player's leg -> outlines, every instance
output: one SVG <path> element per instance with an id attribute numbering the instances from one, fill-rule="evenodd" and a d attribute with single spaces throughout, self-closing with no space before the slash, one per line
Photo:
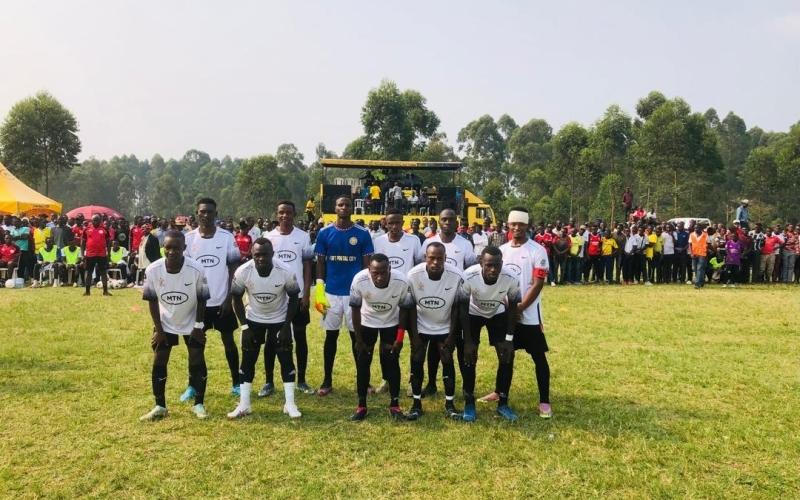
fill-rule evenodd
<path id="1" fill-rule="evenodd" d="M 107 261 L 105 257 L 100 257 L 96 264 L 97 273 L 100 277 L 102 283 L 103 291 L 103 296 L 108 296 L 112 295 L 108 291 L 108 282 Z"/>
<path id="2" fill-rule="evenodd" d="M 253 346 L 249 349 L 242 345 L 242 355 L 241 366 L 239 371 L 240 401 L 236 408 L 226 416 L 230 419 L 235 419 L 243 417 L 252 413 L 251 402 L 251 395 L 252 385 L 255 375 L 255 369 L 261 349 L 261 345 L 265 344 L 265 340 L 267 329 L 267 325 L 249 321 L 247 323 L 249 330 L 253 335 Z"/>
<path id="3" fill-rule="evenodd" d="M 220 332 L 226 358 L 229 368 L 232 386 L 231 394 L 238 396 L 241 390 L 239 382 L 239 351 L 234 338 L 234 331 L 239 327 L 238 322 L 232 309 L 225 311 L 220 307 L 217 314 L 213 319 L 213 328 Z"/>
<path id="4" fill-rule="evenodd" d="M 459 368 L 462 378 L 462 389 L 465 400 L 465 409 L 463 415 L 464 420 L 470 422 L 476 419 L 475 397 L 476 365 L 467 366 L 464 357 L 464 337 L 457 339 L 457 355 Z M 487 322 L 485 317 L 470 315 L 469 332 L 463 330 L 463 335 L 470 335 L 472 342 L 479 347 L 481 329 Z"/>
<path id="5" fill-rule="evenodd" d="M 443 382 L 445 394 L 445 406 L 444 410 L 447 417 L 454 419 L 462 419 L 462 413 L 455 408 L 455 367 L 453 357 L 454 346 L 446 346 L 444 343 L 444 336 L 439 336 L 436 346 L 440 354 L 442 364 Z"/>
<path id="6" fill-rule="evenodd" d="M 421 404 L 423 376 L 423 368 L 426 357 L 426 352 L 430 347 L 435 348 L 435 346 L 431 346 L 430 338 L 424 334 L 420 334 L 420 344 L 415 346 L 412 342 L 411 357 L 411 381 L 413 402 L 412 407 L 411 414 L 417 417 L 422 415 L 422 408 Z"/>
<path id="7" fill-rule="evenodd" d="M 400 384 L 401 377 L 399 356 L 402 348 L 393 351 L 393 347 L 397 334 L 397 327 L 392 327 L 388 328 L 382 328 L 379 333 L 380 339 L 379 353 L 381 366 L 381 370 L 388 386 L 390 397 L 389 411 L 391 416 L 397 419 L 404 420 L 407 418 L 400 408 L 399 402 Z"/>
<path id="8" fill-rule="evenodd" d="M 292 418 L 300 418 L 302 415 L 295 403 L 295 382 L 297 373 L 293 359 L 293 347 L 291 343 L 285 347 L 281 346 L 279 336 L 280 332 L 284 325 L 283 323 L 277 323 L 269 326 L 267 343 L 273 343 L 276 347 L 275 349 L 280 365 L 285 397 L 285 403 L 282 412 Z"/>
<path id="9" fill-rule="evenodd" d="M 298 310 L 292 322 L 293 337 L 297 362 L 297 389 L 306 394 L 313 394 L 317 392 L 306 383 L 306 373 L 308 361 L 308 355 L 307 326 L 310 322 L 310 318 L 309 309 Z"/>
<path id="10" fill-rule="evenodd" d="M 540 417 L 545 418 L 551 418 L 552 414 L 549 397 L 550 383 L 550 367 L 545 353 L 549 350 L 543 330 L 540 325 L 522 325 L 524 348 L 530 354 L 535 366 L 535 372 L 539 393 L 540 402 L 539 407 Z M 518 335 L 515 334 L 515 342 Z"/>
<path id="11" fill-rule="evenodd" d="M 337 296 L 325 293 L 329 304 L 328 312 L 323 317 L 321 325 L 326 332 L 323 355 L 324 361 L 324 376 L 323 381 L 318 392 L 318 396 L 326 396 L 332 389 L 332 377 L 335 359 L 337 353 L 339 332 L 344 314 L 342 303 Z"/>
<path id="12" fill-rule="evenodd" d="M 194 405 L 192 409 L 193 414 L 198 418 L 203 419 L 207 418 L 208 414 L 204 407 L 204 396 L 207 384 L 207 367 L 204 354 L 205 344 L 201 343 L 184 335 L 184 340 L 187 346 L 189 370 L 191 383 L 195 390 L 194 401 Z"/>
<path id="13" fill-rule="evenodd" d="M 264 359 L 265 379 L 265 383 L 259 391 L 258 394 L 259 397 L 266 397 L 271 395 L 275 391 L 274 382 L 274 371 L 276 356 L 276 343 L 266 342 L 264 346 Z"/>
<path id="14" fill-rule="evenodd" d="M 180 342 L 177 334 L 166 333 L 166 337 L 165 342 L 153 347 L 153 363 L 151 373 L 152 392 L 155 399 L 155 406 L 151 411 L 140 417 L 140 421 L 152 421 L 160 419 L 168 415 L 165 398 L 165 390 L 167 378 L 167 367 L 170 356 L 172 346 Z"/>
<path id="15" fill-rule="evenodd" d="M 438 349 L 434 348 L 435 349 L 429 349 L 427 355 L 428 381 L 422 396 L 434 396 L 438 391 L 437 385 L 438 369 L 441 359 L 440 354 Z M 424 379 L 424 371 L 422 375 Z"/>
<path id="16" fill-rule="evenodd" d="M 365 419 L 368 413 L 367 406 L 367 394 L 370 383 L 370 371 L 376 342 L 378 338 L 379 330 L 374 328 L 362 327 L 362 339 L 365 346 L 365 350 L 356 353 L 357 390 L 358 400 L 358 405 L 356 411 L 351 417 L 351 421 L 359 421 Z"/>
<path id="17" fill-rule="evenodd" d="M 95 269 L 96 263 L 96 258 L 92 257 L 87 257 L 84 262 L 85 268 L 84 278 L 85 290 L 84 296 L 89 296 L 91 288 L 92 282 L 92 276 Z"/>

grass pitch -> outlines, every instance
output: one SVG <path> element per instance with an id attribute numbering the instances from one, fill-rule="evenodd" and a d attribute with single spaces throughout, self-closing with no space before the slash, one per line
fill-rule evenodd
<path id="1" fill-rule="evenodd" d="M 361 424 L 347 421 L 355 406 L 355 373 L 346 332 L 341 337 L 334 378 L 335 392 L 325 398 L 296 394 L 303 418 L 292 422 L 281 413 L 283 393 L 252 401 L 255 415 L 229 423 L 224 416 L 237 405 L 229 392 L 229 376 L 219 337 L 210 331 L 208 345 L 209 385 L 205 402 L 211 418 L 198 422 L 177 399 L 186 383 L 186 349 L 173 349 L 167 391 L 170 416 L 159 423 L 140 423 L 137 418 L 153 406 L 150 385 L 150 319 L 139 291 L 119 290 L 110 299 L 95 291 L 89 299 L 74 289 L 0 290 L 0 498 L 442 498 L 800 498 L 800 398 L 797 288 L 780 286 L 727 289 L 712 286 L 700 291 L 682 285 L 648 287 L 547 287 L 544 291 L 546 330 L 551 350 L 553 420 L 544 422 L 537 415 L 538 398 L 531 359 L 519 351 L 510 402 L 521 418 L 515 425 L 492 417 L 494 405 L 478 405 L 478 421 L 469 425 L 446 420 L 440 411 L 444 397 L 424 401 L 426 415 L 416 423 L 394 423 L 386 416 L 387 394 L 370 397 L 371 416 Z M 313 312 L 308 381 L 313 387 L 321 382 L 323 333 Z M 496 362 L 484 339 L 480 352 L 477 393 L 491 392 Z M 408 344 L 402 355 L 403 381 L 408 377 Z M 260 360 L 254 387 L 264 384 Z M 411 401 L 403 396 L 401 403 L 407 410 Z"/>

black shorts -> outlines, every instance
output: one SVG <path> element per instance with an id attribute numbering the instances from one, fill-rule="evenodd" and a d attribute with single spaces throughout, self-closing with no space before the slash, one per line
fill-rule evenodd
<path id="1" fill-rule="evenodd" d="M 489 344 L 494 346 L 501 342 L 503 342 L 508 331 L 508 315 L 506 311 L 489 318 L 470 314 L 470 332 L 472 339 L 475 344 L 480 344 L 480 335 L 482 328 L 486 327 L 488 332 Z"/>
<path id="2" fill-rule="evenodd" d="M 225 314 L 221 316 L 220 315 L 221 306 L 216 306 L 212 307 L 206 307 L 203 322 L 204 324 L 203 331 L 213 329 L 223 333 L 231 333 L 239 327 L 238 321 L 232 309 Z"/>
<path id="3" fill-rule="evenodd" d="M 540 325 L 525 325 L 518 323 L 515 328 L 514 341 L 515 350 L 524 350 L 530 354 L 543 353 L 549 350 L 545 336 Z"/>
<path id="4" fill-rule="evenodd" d="M 419 336 L 421 340 L 425 343 L 442 343 L 446 340 L 447 336 L 446 334 L 442 335 L 438 335 L 426 334 L 420 333 Z"/>
<path id="5" fill-rule="evenodd" d="M 295 327 L 304 327 L 310 324 L 310 308 L 305 309 L 298 307 L 298 308 L 292 320 L 292 325 Z"/>
<path id="6" fill-rule="evenodd" d="M 264 344 L 268 341 L 273 345 L 279 345 L 279 334 L 284 325 L 283 323 L 267 324 L 258 323 L 247 319 L 247 323 L 250 329 L 253 334 L 255 343 L 260 346 Z"/>
<path id="7" fill-rule="evenodd" d="M 183 338 L 186 345 L 190 348 L 195 348 L 204 349 L 204 344 L 200 343 L 194 339 L 190 339 L 190 335 L 182 335 L 165 332 L 166 342 L 166 346 L 163 344 L 159 344 L 157 349 L 154 346 L 153 350 L 163 350 L 169 348 L 179 345 L 181 336 Z"/>
<path id="8" fill-rule="evenodd" d="M 108 259 L 107 257 L 86 257 L 85 261 L 86 265 L 86 270 L 91 272 L 92 270 L 96 270 L 99 274 L 107 269 Z"/>
<path id="9" fill-rule="evenodd" d="M 374 328 L 362 326 L 361 333 L 363 342 L 368 346 L 374 346 L 380 337 L 381 344 L 392 344 L 396 341 L 398 326 L 396 325 L 391 327 L 378 328 Z"/>

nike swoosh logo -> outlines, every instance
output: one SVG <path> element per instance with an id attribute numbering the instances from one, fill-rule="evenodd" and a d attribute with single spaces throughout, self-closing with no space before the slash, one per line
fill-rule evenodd
<path id="1" fill-rule="evenodd" d="M 277 287 L 275 288 L 280 287 L 282 286 L 282 284 L 277 284 L 273 286 Z"/>
<path id="2" fill-rule="evenodd" d="M 392 295 L 391 298 L 395 298 L 399 297 L 399 293 L 398 295 Z"/>
<path id="3" fill-rule="evenodd" d="M 300 244 L 300 242 L 294 242 L 295 246 L 296 245 Z"/>
<path id="4" fill-rule="evenodd" d="M 218 247 L 214 247 L 217 249 L 221 249 L 224 247 L 220 246 Z"/>
<path id="5" fill-rule="evenodd" d="M 462 252 L 457 250 L 453 253 L 455 253 L 458 254 Z"/>
<path id="6" fill-rule="evenodd" d="M 186 283 L 183 285 L 187 286 L 191 286 L 193 284 L 191 283 Z"/>
<path id="7" fill-rule="evenodd" d="M 402 248 L 402 252 L 403 250 L 404 252 L 410 250 L 406 248 Z"/>
<path id="8" fill-rule="evenodd" d="M 523 259 L 527 259 L 527 255 L 522 255 L 521 258 Z"/>
<path id="9" fill-rule="evenodd" d="M 163 378 L 159 378 L 158 381 L 164 381 L 168 378 L 165 377 Z"/>
<path id="10" fill-rule="evenodd" d="M 453 288 L 454 287 L 448 287 L 450 288 L 445 288 L 446 292 L 447 291 Z"/>

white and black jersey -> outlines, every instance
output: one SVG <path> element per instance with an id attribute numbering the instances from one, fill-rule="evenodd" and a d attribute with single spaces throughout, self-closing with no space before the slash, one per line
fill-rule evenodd
<path id="1" fill-rule="evenodd" d="M 495 284 L 487 284 L 484 279 L 480 265 L 475 265 L 464 271 L 464 280 L 460 290 L 459 303 L 469 303 L 469 314 L 489 318 L 506 311 L 506 304 L 518 304 L 521 300 L 520 282 L 516 274 L 510 268 L 503 266 Z"/>
<path id="2" fill-rule="evenodd" d="M 451 265 L 462 271 L 478 263 L 477 255 L 476 257 L 473 247 L 469 241 L 456 235 L 451 243 L 446 243 L 441 240 L 441 235 L 437 235 L 425 240 L 422 249 L 423 255 L 429 245 L 433 242 L 438 242 L 444 245 L 446 252 L 446 262 Z"/>
<path id="3" fill-rule="evenodd" d="M 350 307 L 361 309 L 361 325 L 377 329 L 398 326 L 400 309 L 411 309 L 414 305 L 409 289 L 409 284 L 405 275 L 392 269 L 389 281 L 385 288 L 376 287 L 369 274 L 369 270 L 365 269 L 356 274 L 351 286 L 349 302 Z"/>
<path id="4" fill-rule="evenodd" d="M 237 268 L 231 286 L 231 295 L 242 296 L 247 293 L 246 318 L 251 321 L 263 324 L 272 324 L 281 323 L 286 320 L 289 296 L 299 294 L 300 290 L 295 274 L 279 262 L 273 262 L 273 268 L 269 276 L 263 277 L 259 275 L 255 266 L 255 262 L 252 260 Z"/>
<path id="5" fill-rule="evenodd" d="M 433 335 L 447 335 L 450 330 L 451 311 L 457 302 L 460 288 L 463 280 L 461 271 L 456 267 L 446 264 L 440 280 L 433 280 L 429 278 L 426 268 L 426 264 L 422 263 L 416 266 L 409 272 L 408 279 L 412 298 L 416 306 L 418 333 Z"/>
<path id="6" fill-rule="evenodd" d="M 149 301 L 155 301 L 159 302 L 160 318 L 164 332 L 182 335 L 188 335 L 193 331 L 196 320 L 198 301 L 209 299 L 209 290 L 202 265 L 192 259 L 186 257 L 179 273 L 169 273 L 166 269 L 166 260 L 162 258 L 147 266 L 143 290 L 143 299 Z"/>
<path id="7" fill-rule="evenodd" d="M 390 242 L 388 234 L 383 235 L 375 239 L 374 242 L 375 253 L 381 253 L 388 256 L 392 271 L 397 271 L 405 275 L 416 265 L 423 261 L 423 256 L 420 241 L 418 237 L 405 232 L 398 242 Z"/>
<path id="8" fill-rule="evenodd" d="M 241 255 L 233 235 L 226 231 L 217 228 L 213 237 L 204 239 L 196 228 L 185 235 L 186 250 L 185 255 L 199 262 L 204 268 L 211 295 L 207 305 L 211 307 L 220 306 L 224 301 L 228 292 L 229 281 L 228 266 L 241 263 Z"/>
<path id="9" fill-rule="evenodd" d="M 535 274 L 541 278 L 546 279 L 549 266 L 546 250 L 533 240 L 529 239 L 523 244 L 517 247 L 513 246 L 511 242 L 505 244 L 500 247 L 503 257 L 504 267 L 508 267 L 519 278 L 521 294 L 524 297 L 533 285 L 533 279 Z M 541 293 L 530 307 L 524 310 L 521 323 L 527 325 L 538 325 L 543 324 L 541 308 Z"/>
<path id="10" fill-rule="evenodd" d="M 313 248 L 311 245 L 309 234 L 295 227 L 292 232 L 286 235 L 281 234 L 278 228 L 271 231 L 264 236 L 272 243 L 274 251 L 274 255 L 273 259 L 281 262 L 295 274 L 301 291 L 303 290 L 305 285 L 304 281 L 303 262 L 313 260 L 314 256 Z"/>

